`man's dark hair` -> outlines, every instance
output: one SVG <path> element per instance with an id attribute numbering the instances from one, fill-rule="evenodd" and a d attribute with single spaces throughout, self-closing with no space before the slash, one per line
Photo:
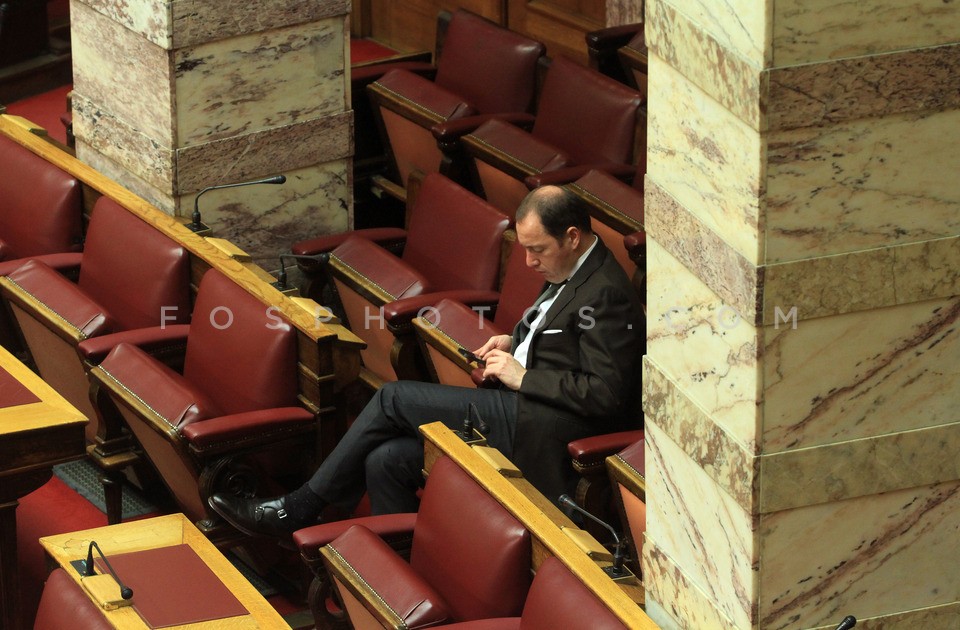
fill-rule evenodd
<path id="1" fill-rule="evenodd" d="M 569 227 L 575 227 L 585 234 L 592 233 L 589 211 L 582 200 L 565 188 L 552 186 L 548 188 L 537 189 L 523 200 L 517 210 L 515 217 L 518 222 L 524 218 L 531 212 L 536 212 L 547 234 L 558 240 L 562 238 Z"/>

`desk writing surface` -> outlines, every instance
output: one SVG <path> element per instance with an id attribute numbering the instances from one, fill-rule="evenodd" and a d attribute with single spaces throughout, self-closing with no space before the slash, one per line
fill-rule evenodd
<path id="1" fill-rule="evenodd" d="M 222 619 L 174 627 L 196 629 L 221 629 L 290 628 L 282 618 L 207 538 L 181 513 L 41 538 L 40 542 L 48 555 L 67 571 L 79 585 L 80 576 L 70 565 L 71 561 L 86 558 L 89 541 L 95 540 L 108 558 L 114 554 L 185 544 L 190 545 L 250 613 L 245 616 Z M 144 628 L 148 627 L 131 606 L 102 612 L 118 628 Z"/>
<path id="2" fill-rule="evenodd" d="M 0 438 L 9 435 L 26 431 L 62 427 L 75 424 L 85 425 L 87 420 L 84 416 L 38 376 L 18 360 L 4 348 L 0 347 Z"/>

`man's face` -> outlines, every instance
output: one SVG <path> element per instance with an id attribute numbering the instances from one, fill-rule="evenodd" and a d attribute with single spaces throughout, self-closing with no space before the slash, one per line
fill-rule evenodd
<path id="1" fill-rule="evenodd" d="M 581 234 L 576 228 L 570 227 L 559 240 L 549 235 L 545 230 L 536 212 L 532 212 L 516 223 L 517 239 L 526 252 L 526 264 L 543 275 L 546 281 L 557 283 L 566 280 L 572 271 L 579 256 L 576 251 Z"/>

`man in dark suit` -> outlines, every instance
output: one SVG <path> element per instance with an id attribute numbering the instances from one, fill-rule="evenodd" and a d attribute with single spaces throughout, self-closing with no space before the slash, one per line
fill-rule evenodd
<path id="1" fill-rule="evenodd" d="M 562 188 L 547 186 L 531 192 L 516 211 L 517 240 L 525 248 L 527 265 L 543 274 L 546 283 L 541 295 L 510 335 L 494 336 L 475 353 L 485 361 L 484 375 L 501 381 L 498 389 L 472 389 L 408 381 L 386 384 L 377 392 L 329 456 L 305 485 L 288 495 L 268 500 L 242 499 L 225 493 L 211 496 L 209 505 L 235 527 L 250 534 L 282 536 L 314 523 L 326 504 L 354 505 L 367 489 L 374 514 L 417 510 L 416 491 L 422 479 L 423 441 L 417 427 L 437 420 L 459 430 L 472 403 L 488 428 L 487 442 L 512 460 L 537 489 L 551 499 L 571 490 L 575 479 L 565 447 L 573 439 L 619 430 L 638 422 L 638 377 L 645 333 L 640 298 L 612 254 L 591 231 L 589 214 L 577 198 Z"/>

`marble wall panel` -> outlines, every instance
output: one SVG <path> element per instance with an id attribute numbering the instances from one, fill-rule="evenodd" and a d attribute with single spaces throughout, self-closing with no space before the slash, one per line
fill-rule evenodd
<path id="1" fill-rule="evenodd" d="M 182 147 L 296 123 L 345 111 L 348 107 L 344 75 L 343 19 L 335 18 L 309 24 L 248 35 L 177 50 L 174 55 L 176 71 L 176 144 Z"/>
<path id="2" fill-rule="evenodd" d="M 83 4 L 74 1 L 71 6 L 71 30 L 74 88 L 111 116 L 131 126 L 135 125 L 142 133 L 162 146 L 172 147 L 175 130 L 172 95 L 173 87 L 172 68 L 166 51 Z"/>
<path id="3" fill-rule="evenodd" d="M 960 516 L 960 482 L 956 481 L 785 511 L 762 516 L 759 529 L 760 559 L 759 619 L 761 627 L 775 630 L 828 625 L 832 627 L 848 613 L 861 618 L 895 614 L 931 606 L 945 605 L 960 600 Z"/>
<path id="4" fill-rule="evenodd" d="M 960 7 L 955 3 L 942 0 L 872 0 L 868 2 L 852 0 L 778 0 L 771 3 L 773 11 L 773 66 L 784 66 L 851 57 L 874 55 L 885 52 L 934 46 L 960 41 Z"/>
<path id="5" fill-rule="evenodd" d="M 643 3 L 636 0 L 606 0 L 606 26 L 615 26 L 640 23 L 644 21 L 643 8 Z"/>
<path id="6" fill-rule="evenodd" d="M 681 14 L 697 28 L 719 42 L 724 47 L 745 58 L 758 67 L 766 67 L 770 58 L 769 43 L 769 36 L 772 2 L 756 2 L 756 0 L 728 0 L 724 2 L 717 2 L 713 0 L 647 0 L 647 9 L 648 17 L 658 15 L 665 11 L 671 10 Z"/>
<path id="7" fill-rule="evenodd" d="M 83 5 L 105 17 L 135 34 L 165 49 L 170 49 L 172 41 L 170 31 L 171 3 L 167 0 L 128 0 L 124 2 L 118 2 L 114 0 L 71 0 L 71 20 L 75 14 L 74 5 Z"/>
<path id="8" fill-rule="evenodd" d="M 954 149 L 960 141 L 960 110 L 919 113 L 851 121 L 830 126 L 770 132 L 767 145 L 766 222 L 765 262 L 772 263 L 928 240 L 960 234 L 960 186 L 944 173 L 960 172 L 960 154 Z"/>
<path id="9" fill-rule="evenodd" d="M 106 176 L 161 210 L 173 216 L 176 212 L 176 200 L 171 194 L 168 188 L 164 190 L 160 190 L 142 179 L 95 148 L 87 144 L 82 137 L 78 137 L 76 143 L 76 154 L 79 160 Z"/>
<path id="10" fill-rule="evenodd" d="M 752 264 L 758 264 L 763 260 L 762 243 L 759 235 L 763 228 L 758 202 L 764 196 L 763 141 L 758 134 L 657 57 L 651 55 L 649 62 L 651 76 L 657 75 L 657 90 L 651 90 L 648 105 L 648 147 L 647 178 L 664 190 Z"/>
<path id="11" fill-rule="evenodd" d="M 284 185 L 253 186 L 211 191 L 203 196 L 200 203 L 203 221 L 212 228 L 214 236 L 228 239 L 253 257 L 254 261 L 266 269 L 279 268 L 278 257 L 280 253 L 289 252 L 290 243 L 323 234 L 343 232 L 350 228 L 351 192 L 349 180 L 349 160 L 336 160 L 327 163 L 286 171 L 287 181 Z M 189 216 L 193 209 L 195 195 L 185 195 L 178 200 L 180 216 Z"/>
<path id="12" fill-rule="evenodd" d="M 729 42 L 671 4 L 657 1 L 648 1 L 647 44 L 651 55 L 656 55 L 753 129 L 762 129 L 766 75 L 761 72 L 760 50 L 744 53 Z M 735 3 L 715 3 L 689 2 L 699 9 L 708 8 L 726 16 Z M 756 12 L 747 12 L 748 17 Z"/>
<path id="13" fill-rule="evenodd" d="M 960 421 L 956 402 L 960 384 L 960 298 L 928 301 L 838 316 L 799 321 L 795 329 L 785 324 L 763 328 L 763 416 L 762 451 L 767 454 Z"/>
<path id="14" fill-rule="evenodd" d="M 352 153 L 352 110 L 340 114 L 308 120 L 285 126 L 253 133 L 248 133 L 177 150 L 177 193 L 182 194 L 197 191 L 206 186 L 242 181 L 349 157 Z"/>
<path id="15" fill-rule="evenodd" d="M 745 511 L 723 491 L 648 417 L 645 421 L 646 475 L 648 506 L 643 570 L 646 589 L 657 592 L 658 588 L 647 584 L 647 580 L 664 580 L 661 567 L 669 564 L 656 560 L 652 548 L 680 568 L 688 585 L 697 589 L 736 627 L 747 628 L 754 622 L 757 593 L 757 571 L 759 543 L 756 539 L 757 519 Z M 654 596 L 662 605 L 668 603 L 662 596 Z"/>
<path id="16" fill-rule="evenodd" d="M 682 630 L 692 628 L 718 630 L 732 630 L 738 627 L 716 607 L 706 594 L 688 581 L 682 569 L 675 564 L 648 539 L 644 545 L 642 558 L 645 593 L 645 613 L 663 630 Z"/>
<path id="17" fill-rule="evenodd" d="M 750 453 L 757 453 L 760 424 L 757 405 L 760 395 L 760 367 L 758 363 L 760 332 L 701 282 L 695 275 L 662 249 L 655 241 L 647 240 L 647 353 L 651 360 L 701 409 L 719 426 Z"/>

